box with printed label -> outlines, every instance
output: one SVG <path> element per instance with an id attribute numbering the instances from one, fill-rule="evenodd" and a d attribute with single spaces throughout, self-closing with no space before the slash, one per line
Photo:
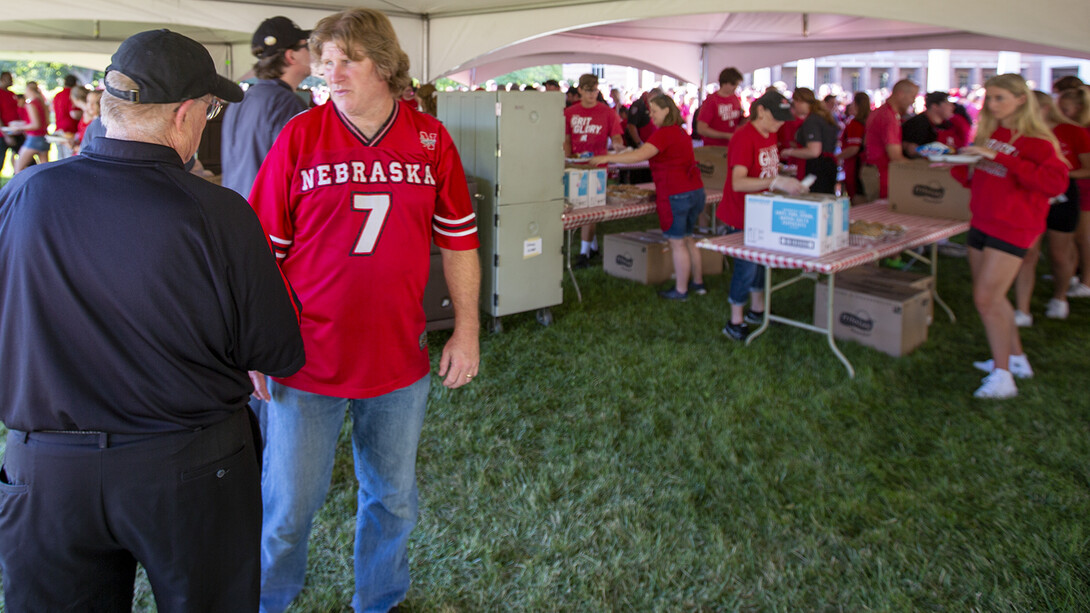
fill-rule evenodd
<path id="1" fill-rule="evenodd" d="M 848 246 L 849 236 L 849 201 L 847 197 L 838 197 L 827 194 L 807 194 L 793 197 L 766 193 L 745 195 L 744 245 L 808 256 L 820 256 Z"/>
<path id="2" fill-rule="evenodd" d="M 835 339 L 855 341 L 896 357 L 908 354 L 927 340 L 932 308 L 931 290 L 845 279 L 837 274 L 833 299 L 833 331 Z M 814 325 L 825 328 L 827 315 L 828 283 L 821 281 L 816 286 L 814 304 Z"/>
<path id="3" fill-rule="evenodd" d="M 602 206 L 606 205 L 607 173 L 607 168 L 599 168 L 587 170 L 588 176 L 588 206 Z"/>
<path id="4" fill-rule="evenodd" d="M 890 164 L 889 175 L 889 191 L 888 196 L 891 210 L 897 213 L 963 220 L 970 220 L 969 201 L 971 192 L 952 177 L 949 165 L 934 165 L 926 160 L 913 160 L 906 162 Z"/>
<path id="5" fill-rule="evenodd" d="M 618 277 L 629 279 L 646 284 L 662 283 L 674 277 L 674 270 L 670 246 L 667 240 L 660 231 L 656 230 L 645 232 L 630 232 L 605 235 L 603 247 L 603 267 L 606 273 Z M 706 276 L 723 274 L 723 255 L 709 250 L 700 249 L 703 274 Z"/>
<path id="6" fill-rule="evenodd" d="M 581 208 L 590 206 L 589 185 L 589 174 L 586 170 L 578 169 L 565 169 L 564 174 L 564 199 L 575 208 Z"/>

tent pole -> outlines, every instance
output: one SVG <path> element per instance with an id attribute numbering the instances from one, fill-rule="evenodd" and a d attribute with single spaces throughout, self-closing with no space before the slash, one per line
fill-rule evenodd
<path id="1" fill-rule="evenodd" d="M 709 45 L 705 43 L 701 45 L 701 68 L 700 72 L 701 76 L 701 81 L 699 85 L 698 107 L 704 104 L 706 93 L 706 89 L 708 78 L 708 61 Z"/>
<path id="2" fill-rule="evenodd" d="M 431 82 L 431 76 L 429 68 L 430 42 L 430 15 L 422 14 L 423 28 L 422 71 L 422 84 Z"/>

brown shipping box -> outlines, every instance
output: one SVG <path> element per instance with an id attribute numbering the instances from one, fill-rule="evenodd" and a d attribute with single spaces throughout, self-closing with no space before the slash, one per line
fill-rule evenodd
<path id="1" fill-rule="evenodd" d="M 890 209 L 898 213 L 961 220 L 970 220 L 969 203 L 970 191 L 955 180 L 950 173 L 950 165 L 932 167 L 932 163 L 926 160 L 913 160 L 907 162 L 890 164 L 889 189 Z"/>
<path id="2" fill-rule="evenodd" d="M 895 357 L 908 354 L 927 340 L 932 298 L 929 291 L 875 284 L 842 282 L 838 274 L 833 303 L 833 327 L 834 337 L 840 340 L 852 340 L 871 347 Z M 820 327 L 825 326 L 828 284 L 820 281 L 816 286 L 814 304 L 814 324 Z"/>
<path id="3" fill-rule="evenodd" d="M 868 284 L 892 286 L 933 292 L 935 287 L 935 277 L 929 274 L 919 273 L 874 265 L 863 265 L 846 270 L 837 274 L 836 280 L 837 284 L 846 283 L 850 285 Z M 928 316 L 930 324 L 933 317 L 934 301 L 929 302 Z"/>
<path id="4" fill-rule="evenodd" d="M 654 232 L 630 232 L 606 235 L 604 239 L 603 252 L 603 265 L 605 272 L 613 276 L 632 280 L 645 284 L 658 284 L 673 278 L 674 274 L 671 252 L 667 239 L 662 236 L 660 231 Z M 700 249 L 704 276 L 723 274 L 723 255 L 716 252 Z"/>
<path id="5" fill-rule="evenodd" d="M 727 173 L 726 168 L 726 154 L 727 148 L 723 146 L 704 146 L 693 148 L 694 155 L 706 190 L 710 189 L 723 190 L 726 180 Z"/>

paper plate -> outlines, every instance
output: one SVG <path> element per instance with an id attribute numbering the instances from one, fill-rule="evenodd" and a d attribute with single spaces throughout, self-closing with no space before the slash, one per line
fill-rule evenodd
<path id="1" fill-rule="evenodd" d="M 977 162 L 981 160 L 983 156 L 964 154 L 945 154 L 941 155 L 936 155 L 928 156 L 928 159 L 933 162 L 945 162 L 959 164 L 969 164 Z"/>

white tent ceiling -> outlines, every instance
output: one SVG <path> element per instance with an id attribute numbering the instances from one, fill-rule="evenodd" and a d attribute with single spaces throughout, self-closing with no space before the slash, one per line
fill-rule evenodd
<path id="1" fill-rule="evenodd" d="M 473 69 L 477 81 L 521 67 L 552 63 L 587 62 L 633 65 L 699 83 L 704 61 L 713 77 L 720 67 L 733 64 L 744 71 L 801 58 L 866 51 L 939 48 L 1009 50 L 1090 58 L 1090 3 L 1085 0 L 962 0 L 917 0 L 908 4 L 867 0 L 827 0 L 818 7 L 792 0 L 766 0 L 760 4 L 738 0 L 689 0 L 682 5 L 650 0 L 363 0 L 356 4 L 380 9 L 389 14 L 412 63 L 412 74 L 425 82 L 446 74 L 466 79 Z M 253 59 L 248 52 L 250 34 L 264 18 L 277 14 L 287 15 L 306 28 L 343 6 L 323 0 L 0 0 L 0 57 L 46 59 L 103 69 L 118 43 L 133 32 L 164 26 L 195 38 L 208 46 L 224 74 L 237 78 L 248 70 Z"/>

